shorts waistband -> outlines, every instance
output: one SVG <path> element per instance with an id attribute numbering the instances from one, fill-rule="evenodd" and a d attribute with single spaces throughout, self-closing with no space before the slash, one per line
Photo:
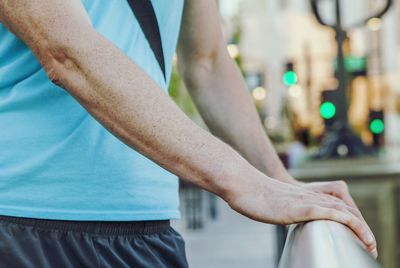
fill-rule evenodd
<path id="1" fill-rule="evenodd" d="M 31 226 L 37 228 L 49 230 L 55 230 L 67 232 L 79 232 L 103 235 L 136 235 L 158 233 L 165 231 L 170 228 L 170 220 L 150 221 L 79 221 L 57 220 L 30 218 L 8 216 L 0 215 L 0 222 L 6 222 L 28 226 Z"/>

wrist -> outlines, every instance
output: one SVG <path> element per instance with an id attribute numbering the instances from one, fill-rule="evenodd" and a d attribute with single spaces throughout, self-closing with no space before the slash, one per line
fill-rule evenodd
<path id="1" fill-rule="evenodd" d="M 276 159 L 275 161 L 271 161 L 274 159 L 263 159 L 262 164 L 258 166 L 258 169 L 269 177 L 284 183 L 292 184 L 296 185 L 300 183 L 296 180 L 290 175 L 285 167 L 280 160 Z"/>
<path id="2" fill-rule="evenodd" d="M 272 174 L 272 178 L 273 178 L 282 182 L 295 185 L 299 185 L 302 184 L 302 183 L 293 178 L 286 170 L 280 171 L 282 172 L 277 172 Z"/>
<path id="3" fill-rule="evenodd" d="M 237 165 L 234 169 L 230 169 L 228 174 L 225 174 L 225 182 L 223 187 L 218 187 L 222 190 L 219 195 L 223 199 L 229 204 L 236 199 L 240 198 L 243 194 L 254 191 L 255 187 L 253 186 L 270 178 L 263 173 L 258 170 L 249 164 L 238 168 Z"/>

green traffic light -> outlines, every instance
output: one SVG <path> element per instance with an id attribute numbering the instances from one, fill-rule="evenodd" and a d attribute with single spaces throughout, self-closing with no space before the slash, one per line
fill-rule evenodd
<path id="1" fill-rule="evenodd" d="M 384 123 L 381 119 L 375 119 L 371 121 L 370 126 L 370 131 L 374 134 L 382 134 L 385 128 Z"/>
<path id="2" fill-rule="evenodd" d="M 298 80 L 297 74 L 293 71 L 288 71 L 284 73 L 283 78 L 283 83 L 287 86 L 291 86 L 297 84 Z"/>
<path id="3" fill-rule="evenodd" d="M 336 114 L 336 106 L 331 102 L 325 102 L 321 104 L 320 109 L 320 114 L 322 118 L 327 119 L 332 119 Z"/>

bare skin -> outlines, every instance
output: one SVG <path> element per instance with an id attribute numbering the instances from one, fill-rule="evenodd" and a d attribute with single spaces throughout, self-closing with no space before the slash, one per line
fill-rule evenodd
<path id="1" fill-rule="evenodd" d="M 222 197 L 235 210 L 252 219 L 266 223 L 287 224 L 323 219 L 336 221 L 346 225 L 363 241 L 372 254 L 376 256 L 376 243 L 372 233 L 352 200 L 344 183 L 338 182 L 323 184 L 301 184 L 290 177 L 284 168 L 264 132 L 240 74 L 232 61 L 227 55 L 218 22 L 218 14 L 215 1 L 211 0 L 186 0 L 182 29 L 178 51 L 182 74 L 201 113 L 214 134 L 233 146 L 237 151 L 219 139 L 195 125 L 179 109 L 146 73 L 110 42 L 103 37 L 92 27 L 80 0 L 0 0 L 0 21 L 24 41 L 38 58 L 50 79 L 70 93 L 106 128 L 129 146 L 150 158 L 165 168 L 197 185 Z"/>
<path id="2" fill-rule="evenodd" d="M 181 32 L 177 50 L 179 70 L 198 109 L 212 133 L 231 145 L 255 167 L 268 176 L 286 183 L 293 184 L 314 192 L 329 195 L 339 199 L 349 206 L 363 223 L 366 223 L 351 196 L 345 182 L 340 181 L 317 183 L 301 183 L 292 178 L 282 164 L 262 126 L 250 95 L 240 72 L 236 65 L 228 55 L 219 24 L 219 17 L 215 1 L 194 1 L 186 0 Z M 370 247 L 371 252 L 376 256 L 376 248 Z"/>

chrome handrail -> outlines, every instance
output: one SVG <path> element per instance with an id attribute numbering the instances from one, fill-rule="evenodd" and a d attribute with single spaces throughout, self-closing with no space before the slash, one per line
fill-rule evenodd
<path id="1" fill-rule="evenodd" d="M 280 261 L 279 268 L 379 268 L 380 266 L 374 259 L 361 245 L 357 240 L 351 230 L 344 226 L 338 223 L 330 221 L 314 221 L 303 224 L 294 225 L 290 226 L 283 253 Z"/>

